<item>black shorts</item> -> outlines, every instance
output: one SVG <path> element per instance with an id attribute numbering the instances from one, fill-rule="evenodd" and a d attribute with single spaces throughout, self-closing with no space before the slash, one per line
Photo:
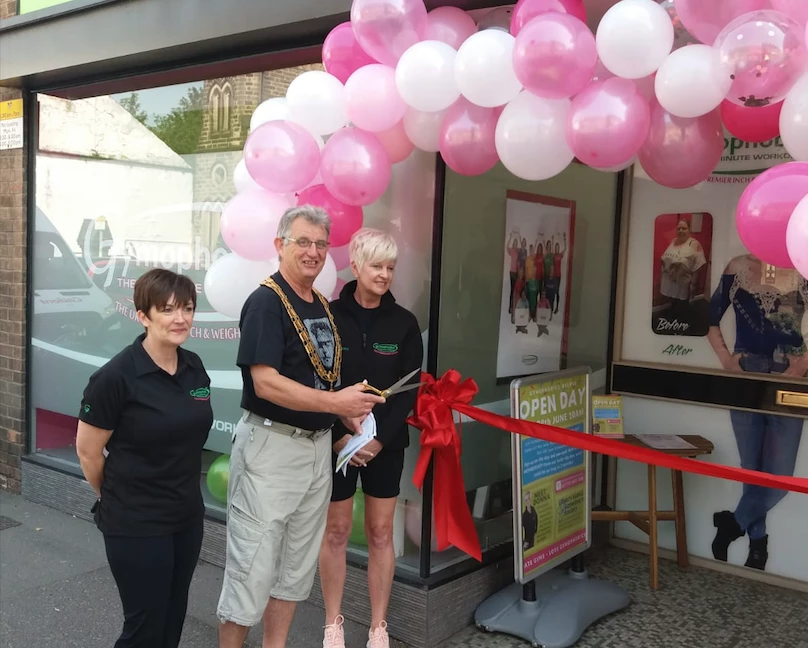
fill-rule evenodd
<path id="1" fill-rule="evenodd" d="M 383 450 L 364 467 L 348 466 L 346 476 L 341 472 L 334 474 L 331 502 L 344 501 L 354 496 L 357 488 L 357 478 L 361 478 L 363 494 L 380 499 L 397 497 L 400 492 L 400 483 L 404 461 L 405 449 L 381 449 Z M 337 453 L 332 453 L 332 471 L 336 466 Z"/>

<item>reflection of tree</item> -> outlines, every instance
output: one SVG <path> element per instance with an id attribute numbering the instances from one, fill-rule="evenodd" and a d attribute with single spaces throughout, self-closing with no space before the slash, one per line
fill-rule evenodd
<path id="1" fill-rule="evenodd" d="M 119 99 L 119 104 L 133 116 L 136 120 L 145 125 L 148 119 L 148 114 L 143 110 L 141 105 L 140 105 L 138 93 L 134 92 L 127 97 Z"/>
<path id="2" fill-rule="evenodd" d="M 173 108 L 169 114 L 162 116 L 155 116 L 155 123 L 151 130 L 166 144 L 178 154 L 183 155 L 193 154 L 197 152 L 202 129 L 204 101 L 202 88 L 190 87 L 187 92 L 186 96 L 181 98 L 177 107 Z"/>

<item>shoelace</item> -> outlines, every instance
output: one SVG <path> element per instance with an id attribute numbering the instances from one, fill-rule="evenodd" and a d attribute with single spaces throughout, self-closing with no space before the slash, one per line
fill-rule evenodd
<path id="1" fill-rule="evenodd" d="M 369 648 L 389 648 L 389 639 L 387 631 L 387 623 L 383 620 L 377 628 L 369 632 Z"/>
<path id="2" fill-rule="evenodd" d="M 344 635 L 343 628 L 344 616 L 338 615 L 333 624 L 325 625 L 325 643 L 337 646 L 344 646 Z"/>

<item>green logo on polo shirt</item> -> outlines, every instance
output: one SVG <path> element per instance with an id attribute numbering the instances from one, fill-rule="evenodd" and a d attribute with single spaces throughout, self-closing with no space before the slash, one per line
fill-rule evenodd
<path id="1" fill-rule="evenodd" d="M 195 400 L 199 400 L 206 401 L 210 399 L 210 389 L 206 387 L 201 387 L 203 388 L 198 388 L 191 391 L 190 394 Z"/>
<path id="2" fill-rule="evenodd" d="M 399 346 L 396 344 L 390 344 L 374 343 L 373 348 L 376 353 L 383 355 L 393 355 L 397 354 L 399 350 Z"/>
<path id="3" fill-rule="evenodd" d="M 91 410 L 91 408 L 89 404 L 85 404 L 83 409 L 84 413 L 89 413 Z"/>

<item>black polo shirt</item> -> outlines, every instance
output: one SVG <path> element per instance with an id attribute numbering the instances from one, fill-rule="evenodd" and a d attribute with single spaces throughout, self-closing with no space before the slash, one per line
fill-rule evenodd
<path id="1" fill-rule="evenodd" d="M 265 286 L 259 286 L 248 298 L 242 310 L 240 322 L 241 335 L 237 360 L 243 376 L 242 408 L 268 419 L 307 430 L 318 430 L 331 427 L 337 419 L 336 415 L 311 412 L 294 411 L 260 398 L 256 395 L 250 367 L 254 365 L 265 365 L 276 369 L 281 375 L 310 388 L 326 390 L 330 387 L 319 378 L 280 298 L 273 290 Z M 333 368 L 335 356 L 335 339 L 326 311 L 319 299 L 315 298 L 311 303 L 300 298 L 278 272 L 272 277 L 282 289 L 306 328 L 321 360 L 328 371 Z M 340 384 L 338 379 L 335 388 Z"/>
<path id="2" fill-rule="evenodd" d="M 197 354 L 178 348 L 178 367 L 173 377 L 157 366 L 142 346 L 142 335 L 93 374 L 84 392 L 79 418 L 86 423 L 113 432 L 106 447 L 109 454 L 105 462 L 100 507 L 97 517 L 99 529 L 107 535 L 148 536 L 169 534 L 182 529 L 196 521 L 205 512 L 200 487 L 202 450 L 213 422 L 213 414 L 210 399 L 210 380 Z"/>

